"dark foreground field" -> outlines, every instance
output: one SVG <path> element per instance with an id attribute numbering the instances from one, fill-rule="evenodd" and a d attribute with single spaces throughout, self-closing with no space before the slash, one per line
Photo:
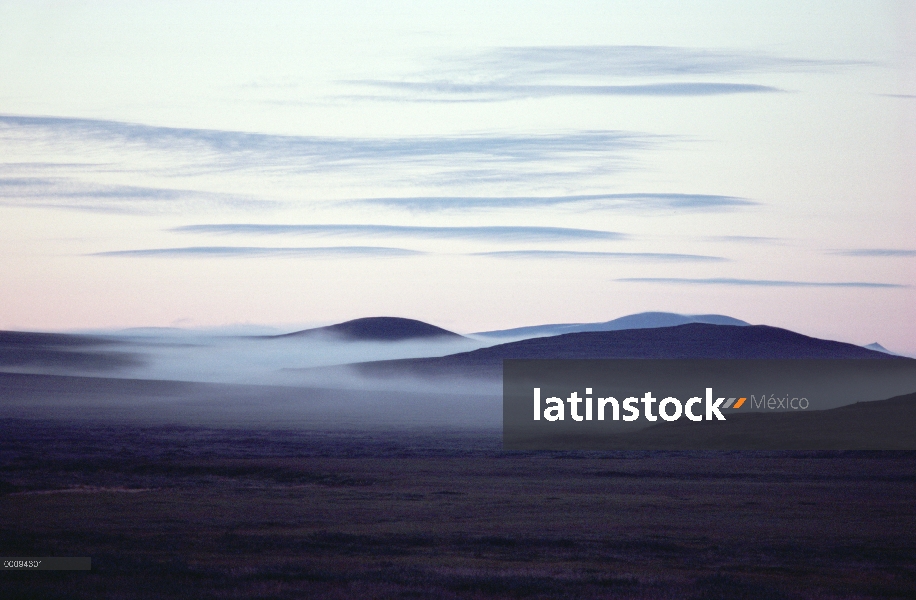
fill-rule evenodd
<path id="1" fill-rule="evenodd" d="M 279 432 L 115 425 L 71 425 L 31 420 L 3 419 L 0 428 L 0 556 L 91 556 L 92 572 L 0 572 L 0 598 L 699 598 L 703 599 L 844 598 L 912 598 L 916 592 L 916 453 L 804 453 L 700 452 L 510 453 L 501 451 L 497 432 Z"/>

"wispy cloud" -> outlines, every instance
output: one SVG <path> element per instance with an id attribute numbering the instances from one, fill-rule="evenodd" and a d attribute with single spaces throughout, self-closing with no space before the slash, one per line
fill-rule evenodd
<path id="1" fill-rule="evenodd" d="M 469 227 L 445 226 L 433 227 L 353 224 L 291 225 L 266 224 L 207 224 L 178 227 L 170 231 L 183 233 L 234 235 L 300 235 L 376 237 L 404 237 L 438 239 L 467 239 L 493 241 L 549 241 L 572 240 L 619 240 L 628 237 L 623 233 L 587 229 L 523 226 L 483 226 Z"/>
<path id="2" fill-rule="evenodd" d="M 853 249 L 833 252 L 836 254 L 844 256 L 861 257 L 912 257 L 916 256 L 916 250 L 908 249 Z"/>
<path id="3" fill-rule="evenodd" d="M 139 258 L 166 257 L 184 258 L 195 257 L 297 257 L 334 258 L 401 257 L 422 255 L 424 252 L 399 248 L 359 246 L 317 247 L 246 247 L 224 246 L 198 246 L 196 247 L 183 247 L 110 251 L 90 254 L 89 256 L 114 257 L 135 257 Z"/>
<path id="4" fill-rule="evenodd" d="M 8 175 L 23 176 L 23 173 L 28 173 L 50 169 L 69 169 L 73 171 L 96 167 L 100 166 L 96 163 L 90 162 L 80 162 L 64 161 L 46 162 L 33 161 L 29 162 L 4 162 L 0 163 L 0 174 Z"/>
<path id="5" fill-rule="evenodd" d="M 762 244 L 778 244 L 784 242 L 783 238 L 756 236 L 732 235 L 726 235 L 722 236 L 710 236 L 706 238 L 711 241 L 715 241 L 731 243 Z"/>
<path id="6" fill-rule="evenodd" d="M 459 57 L 443 60 L 444 64 L 452 64 L 460 70 L 500 72 L 518 76 L 535 77 L 549 75 L 575 75 L 625 77 L 699 76 L 764 73 L 826 71 L 873 64 L 869 62 L 850 60 L 821 60 L 782 56 L 762 51 L 666 46 L 614 45 L 592 45 L 588 46 L 545 46 L 509 47 L 494 49 L 463 60 Z"/>
<path id="7" fill-rule="evenodd" d="M 408 94 L 406 98 L 391 95 L 361 96 L 368 99 L 406 99 L 423 102 L 450 102 L 491 101 L 562 96 L 657 96 L 664 97 L 687 96 L 710 96 L 755 93 L 772 93 L 784 91 L 776 87 L 754 84 L 703 82 L 674 82 L 650 84 L 621 85 L 516 85 L 497 83 L 465 84 L 443 81 L 433 81 L 429 82 L 413 81 L 362 80 L 349 82 L 353 84 Z"/>
<path id="8" fill-rule="evenodd" d="M 496 48 L 474 54 L 457 55 L 440 58 L 423 71 L 395 79 L 367 79 L 344 82 L 381 91 L 372 98 L 381 99 L 451 102 L 495 101 L 556 96 L 707 96 L 727 94 L 768 93 L 782 91 L 773 86 L 756 83 L 728 81 L 697 81 L 696 78 L 745 76 L 789 72 L 822 72 L 873 64 L 865 61 L 820 60 L 781 56 L 765 52 L 722 49 L 655 46 L 596 45 L 592 46 L 557 46 Z M 664 82 L 644 80 L 667 78 Z"/>
<path id="9" fill-rule="evenodd" d="M 621 278 L 615 280 L 622 282 L 653 283 L 687 285 L 712 285 L 735 286 L 780 287 L 855 288 L 905 288 L 910 286 L 900 284 L 869 282 L 822 282 L 775 280 L 763 280 L 728 278 L 708 278 L 704 279 L 684 278 L 664 278 L 637 277 L 633 278 Z"/>
<path id="10" fill-rule="evenodd" d="M 71 209 L 115 213 L 143 213 L 176 212 L 193 207 L 251 209 L 277 206 L 278 203 L 236 195 L 193 190 L 121 185 L 102 184 L 63 177 L 0 177 L 0 205 L 8 205 Z"/>
<path id="11" fill-rule="evenodd" d="M 539 208 L 561 206 L 568 206 L 588 210 L 623 210 L 652 211 L 665 210 L 722 211 L 758 205 L 755 201 L 733 196 L 677 193 L 620 193 L 606 194 L 550 196 L 453 197 L 449 196 L 373 198 L 353 200 L 347 203 L 353 204 L 377 206 L 423 212 Z"/>
<path id="12" fill-rule="evenodd" d="M 352 166 L 354 162 L 390 163 L 394 161 L 463 156 L 518 161 L 541 161 L 569 154 L 590 153 L 608 154 L 625 150 L 641 149 L 663 140 L 661 136 L 622 131 L 580 131 L 568 133 L 533 135 L 501 135 L 495 134 L 369 138 L 278 135 L 219 130 L 163 127 L 113 121 L 52 117 L 7 116 L 0 116 L 0 138 L 15 141 L 26 135 L 44 141 L 65 143 L 98 142 L 112 145 L 117 149 L 131 150 L 139 146 L 143 148 L 185 152 L 195 155 L 199 161 L 216 166 L 252 167 L 293 165 L 302 169 L 321 169 Z"/>
<path id="13" fill-rule="evenodd" d="M 499 251 L 475 253 L 476 256 L 483 256 L 512 259 L 601 259 L 647 261 L 700 262 L 717 262 L 726 261 L 726 258 L 714 256 L 668 253 L 622 252 L 589 252 L 567 251 L 537 250 L 521 250 L 517 251 Z"/>
<path id="14" fill-rule="evenodd" d="M 24 166 L 18 170 L 46 178 L 50 196 L 64 195 L 62 177 L 98 186 L 102 195 L 105 187 L 117 182 L 128 187 L 142 183 L 151 187 L 173 188 L 180 179 L 194 180 L 193 188 L 205 177 L 222 192 L 233 192 L 235 181 L 258 192 L 265 200 L 291 197 L 294 189 L 335 187 L 344 175 L 349 177 L 349 188 L 398 189 L 422 187 L 444 189 L 479 189 L 485 186 L 509 184 L 522 189 L 570 184 L 587 185 L 610 175 L 639 167 L 643 154 L 683 139 L 677 137 L 628 131 L 596 130 L 535 134 L 485 133 L 417 136 L 365 137 L 280 135 L 222 130 L 165 127 L 102 120 L 0 115 L 0 142 L 12 155 L 41 156 L 45 166 Z M 71 161 L 76 155 L 93 165 L 80 170 L 53 164 Z M 130 190 L 122 190 L 122 196 L 130 196 Z M 265 184 L 252 186 L 253 181 Z"/>

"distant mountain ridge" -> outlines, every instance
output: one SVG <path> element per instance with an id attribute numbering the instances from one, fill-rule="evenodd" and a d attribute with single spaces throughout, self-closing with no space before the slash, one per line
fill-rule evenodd
<path id="1" fill-rule="evenodd" d="M 896 356 L 896 354 L 885 348 L 878 342 L 875 342 L 862 347 L 879 352 L 887 354 Z"/>
<path id="2" fill-rule="evenodd" d="M 629 329 L 615 331 L 572 333 L 557 336 L 532 338 L 442 357 L 371 362 L 352 365 L 365 375 L 414 374 L 424 376 L 444 375 L 497 378 L 501 375 L 502 361 L 506 359 L 603 359 L 626 358 L 662 359 L 896 359 L 894 356 L 846 343 L 810 337 L 780 328 L 758 325 L 739 326 L 691 323 L 672 327 Z"/>
<path id="3" fill-rule="evenodd" d="M 422 321 L 397 317 L 367 317 L 348 321 L 334 325 L 304 330 L 296 332 L 268 337 L 279 338 L 321 336 L 334 337 L 351 341 L 398 341 L 422 339 L 445 338 L 461 339 L 463 336 Z"/>
<path id="4" fill-rule="evenodd" d="M 722 428 L 711 422 L 691 423 L 684 421 L 658 424 L 635 432 L 609 436 L 594 445 L 606 449 L 655 450 L 911 450 L 916 447 L 916 432 L 911 425 L 916 419 L 916 392 L 887 399 L 861 402 L 827 410 L 789 412 L 729 414 L 729 427 Z"/>
<path id="5" fill-rule="evenodd" d="M 714 314 L 696 315 L 686 315 L 664 312 L 644 312 L 614 319 L 610 321 L 597 323 L 551 324 L 475 333 L 470 335 L 486 338 L 529 338 L 555 336 L 570 333 L 575 333 L 670 327 L 692 323 L 702 323 L 719 325 L 748 326 L 747 322 L 727 316 Z"/>

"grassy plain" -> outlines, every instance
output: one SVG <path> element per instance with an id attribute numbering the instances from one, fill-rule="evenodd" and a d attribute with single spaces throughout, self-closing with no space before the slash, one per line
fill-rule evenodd
<path id="1" fill-rule="evenodd" d="M 498 432 L 415 429 L 402 431 L 282 431 L 88 424 L 0 419 L 0 556 L 91 556 L 92 572 L 0 572 L 1 598 L 706 598 L 911 598 L 916 590 L 916 453 L 765 452 L 503 452 Z"/>

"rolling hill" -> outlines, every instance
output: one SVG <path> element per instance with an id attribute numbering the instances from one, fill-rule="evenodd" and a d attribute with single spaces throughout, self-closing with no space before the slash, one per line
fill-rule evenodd
<path id="1" fill-rule="evenodd" d="M 142 364 L 141 357 L 135 353 L 119 351 L 111 349 L 123 345 L 119 341 L 104 337 L 57 333 L 22 332 L 16 331 L 0 331 L 0 369 L 50 369 L 81 370 L 91 372 L 106 372 Z"/>
<path id="2" fill-rule="evenodd" d="M 656 425 L 634 432 L 605 437 L 594 445 L 605 449 L 656 450 L 911 450 L 916 447 L 916 430 L 911 426 L 916 420 L 916 392 L 884 400 L 861 402 L 829 410 L 767 413 L 749 413 L 729 416 L 727 425 L 707 421 L 699 423 L 681 421 Z"/>
<path id="3" fill-rule="evenodd" d="M 846 343 L 814 338 L 783 329 L 767 326 L 741 326 L 692 323 L 678 326 L 599 332 L 571 333 L 557 336 L 533 338 L 436 358 L 381 361 L 351 365 L 366 375 L 387 376 L 391 375 L 450 376 L 500 378 L 503 359 L 609 359 L 613 358 L 684 359 L 714 358 L 721 359 L 893 359 L 893 356 Z"/>
<path id="4" fill-rule="evenodd" d="M 440 338 L 451 338 L 458 339 L 463 337 L 458 334 L 418 320 L 395 317 L 367 317 L 348 321 L 334 325 L 304 330 L 276 336 L 268 336 L 273 338 L 308 337 L 316 336 L 334 338 L 351 341 L 397 341 Z"/>
<path id="5" fill-rule="evenodd" d="M 610 321 L 597 323 L 583 323 L 542 325 L 475 333 L 471 335 L 488 339 L 513 339 L 554 336 L 570 333 L 574 333 L 668 327 L 693 323 L 703 323 L 721 325 L 745 326 L 749 323 L 728 316 L 711 314 L 703 315 L 685 315 L 663 312 L 645 312 L 618 318 Z"/>

